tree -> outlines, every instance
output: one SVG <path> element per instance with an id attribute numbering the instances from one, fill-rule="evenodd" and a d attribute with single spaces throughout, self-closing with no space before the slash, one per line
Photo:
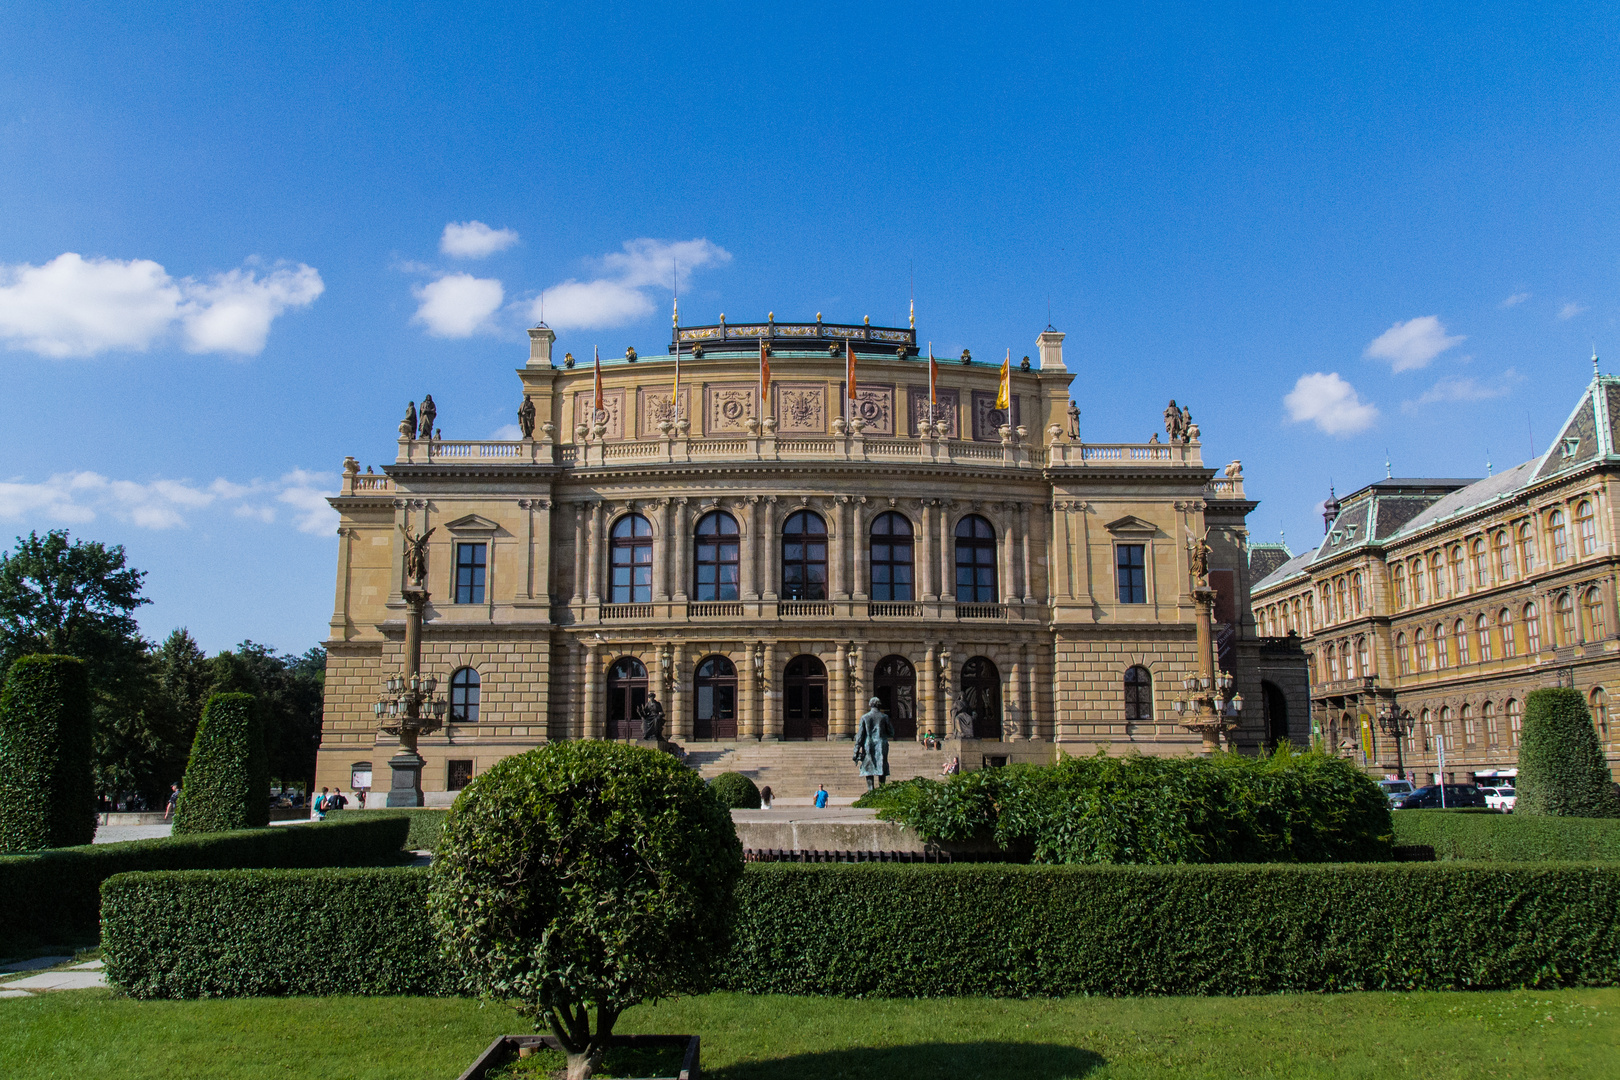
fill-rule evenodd
<path id="1" fill-rule="evenodd" d="M 1539 816 L 1620 817 L 1620 805 L 1585 698 L 1573 688 L 1542 688 L 1527 694 L 1520 753 L 1515 814 Z"/>
<path id="2" fill-rule="evenodd" d="M 299 657 L 289 654 L 277 656 L 272 648 L 247 640 L 233 651 L 222 652 L 210 661 L 214 674 L 213 687 L 216 692 L 243 692 L 253 694 L 259 702 L 271 775 L 284 782 L 312 783 L 320 734 L 324 692 L 325 650 L 316 646 Z"/>
<path id="3" fill-rule="evenodd" d="M 92 843 L 97 825 L 92 766 L 92 719 L 84 662 L 74 657 L 51 655 L 31 655 L 18 658 L 9 668 L 0 701 L 0 852 L 13 852 Z"/>
<path id="4" fill-rule="evenodd" d="M 556 1036 L 567 1053 L 569 1080 L 587 1079 L 600 1062 L 619 1014 L 639 1002 L 706 990 L 726 949 L 732 891 L 742 871 L 741 847 L 727 811 L 697 774 L 666 753 L 609 742 L 557 742 L 501 761 L 465 788 L 448 817 L 431 870 L 430 909 L 435 927 L 471 991 L 508 1000 Z"/>
<path id="5" fill-rule="evenodd" d="M 209 699 L 199 724 L 175 814 L 174 833 L 220 832 L 268 825 L 269 775 L 261 722 L 254 696 L 242 693 L 218 693 Z"/>
<path id="6" fill-rule="evenodd" d="M 0 664 L 8 666 L 19 655 L 41 653 L 77 656 L 92 666 L 91 683 L 95 682 L 94 668 L 104 661 L 140 651 L 141 642 L 132 612 L 150 601 L 140 595 L 145 572 L 127 567 L 122 545 L 109 547 L 94 541 L 70 541 L 66 530 L 53 530 L 43 538 L 31 532 L 26 539 L 18 538 L 14 552 L 0 555 Z"/>

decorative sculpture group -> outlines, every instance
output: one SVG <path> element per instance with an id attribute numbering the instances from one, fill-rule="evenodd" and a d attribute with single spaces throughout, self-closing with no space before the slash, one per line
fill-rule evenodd
<path id="1" fill-rule="evenodd" d="M 415 401 L 409 402 L 405 416 L 399 426 L 400 436 L 407 440 L 424 439 L 431 440 L 434 436 L 434 428 L 437 412 L 431 394 L 424 396 L 419 414 Z"/>
<path id="2" fill-rule="evenodd" d="M 1174 399 L 1171 399 L 1164 413 L 1165 428 L 1171 442 L 1194 442 L 1200 439 L 1200 428 L 1193 422 L 1189 408 L 1185 406 L 1178 407 Z"/>

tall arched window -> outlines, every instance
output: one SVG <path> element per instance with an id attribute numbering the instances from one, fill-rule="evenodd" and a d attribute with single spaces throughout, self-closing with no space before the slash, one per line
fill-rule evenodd
<path id="1" fill-rule="evenodd" d="M 1511 747 L 1515 748 L 1519 747 L 1522 728 L 1522 714 L 1520 702 L 1516 699 L 1508 699 L 1505 710 L 1507 714 L 1509 741 Z"/>
<path id="2" fill-rule="evenodd" d="M 783 739 L 824 740 L 828 735 L 827 717 L 827 674 L 824 665 L 815 656 L 806 654 L 794 658 L 785 666 L 783 680 Z"/>
<path id="3" fill-rule="evenodd" d="M 1421 713 L 1422 749 L 1425 754 L 1433 753 L 1435 748 L 1435 732 L 1432 711 L 1424 708 Z"/>
<path id="4" fill-rule="evenodd" d="M 1330 643 L 1326 647 L 1328 671 L 1328 682 L 1339 682 L 1340 676 L 1338 649 L 1334 644 Z"/>
<path id="5" fill-rule="evenodd" d="M 1568 559 L 1568 538 L 1564 515 L 1562 510 L 1553 510 L 1549 517 L 1549 525 L 1551 533 L 1552 553 L 1552 559 L 1554 563 L 1562 563 Z"/>
<path id="6" fill-rule="evenodd" d="M 734 601 L 739 599 L 740 547 L 738 523 L 732 515 L 715 509 L 700 518 L 694 530 L 694 598 L 700 602 Z"/>
<path id="7" fill-rule="evenodd" d="M 809 510 L 798 510 L 788 517 L 782 529 L 782 598 L 790 600 L 825 600 L 827 596 L 827 532 L 825 523 L 819 515 Z"/>
<path id="8" fill-rule="evenodd" d="M 629 514 L 616 521 L 611 532 L 610 555 L 611 566 L 610 589 L 610 603 L 642 603 L 651 601 L 653 550 L 651 525 L 646 518 L 638 514 Z"/>
<path id="9" fill-rule="evenodd" d="M 1541 650 L 1539 621 L 1537 606 L 1533 603 L 1528 603 L 1523 610 L 1523 617 L 1525 625 L 1526 654 L 1533 657 Z"/>
<path id="10" fill-rule="evenodd" d="M 1124 680 L 1125 714 L 1127 723 L 1152 723 L 1154 718 L 1152 697 L 1151 676 L 1147 668 L 1135 664 L 1127 669 Z"/>
<path id="11" fill-rule="evenodd" d="M 1511 543 L 1507 530 L 1495 533 L 1496 561 L 1496 573 L 1498 582 L 1509 580 L 1513 573 L 1513 563 L 1511 551 Z"/>
<path id="12" fill-rule="evenodd" d="M 1437 669 L 1444 669 L 1450 666 L 1450 650 L 1445 624 L 1437 624 L 1434 629 L 1434 645 Z"/>
<path id="13" fill-rule="evenodd" d="M 714 655 L 703 659 L 694 670 L 694 739 L 736 739 L 738 735 L 736 708 L 737 677 L 734 665 L 724 656 Z"/>
<path id="14" fill-rule="evenodd" d="M 977 656 L 969 659 L 963 666 L 961 678 L 961 693 L 973 717 L 974 738 L 999 741 L 1002 737 L 1001 690 L 999 673 L 995 665 L 985 657 Z"/>
<path id="15" fill-rule="evenodd" d="M 1430 660 L 1425 631 L 1421 628 L 1414 631 L 1413 642 L 1413 650 L 1416 662 L 1415 666 L 1418 671 L 1425 672 L 1429 670 Z"/>
<path id="16" fill-rule="evenodd" d="M 1367 637 L 1363 636 L 1356 639 L 1356 649 L 1360 674 L 1364 679 L 1371 674 L 1369 645 Z"/>
<path id="17" fill-rule="evenodd" d="M 1480 588 L 1487 588 L 1489 581 L 1489 573 L 1485 541 L 1481 538 L 1476 538 L 1472 544 L 1472 565 L 1475 587 Z"/>
<path id="18" fill-rule="evenodd" d="M 1518 649 L 1518 643 L 1516 629 L 1514 625 L 1511 610 L 1504 608 L 1498 613 L 1498 624 L 1501 637 L 1502 651 L 1505 658 L 1511 658 L 1517 655 Z"/>
<path id="19" fill-rule="evenodd" d="M 1609 724 L 1609 716 L 1606 693 L 1602 687 L 1594 687 L 1590 692 L 1589 698 L 1591 711 L 1598 735 L 1602 742 L 1608 742 L 1610 737 Z"/>
<path id="20" fill-rule="evenodd" d="M 897 512 L 889 511 L 878 516 L 872 524 L 870 542 L 870 599 L 879 602 L 887 601 L 906 602 L 913 600 L 913 530 L 909 519 Z"/>
<path id="21" fill-rule="evenodd" d="M 1411 670 L 1410 657 L 1407 638 L 1404 633 L 1398 633 L 1396 639 L 1395 651 L 1401 674 L 1408 674 Z"/>
<path id="22" fill-rule="evenodd" d="M 1366 597 L 1364 580 L 1361 574 L 1358 572 L 1351 575 L 1351 592 L 1355 615 L 1361 615 L 1366 608 Z"/>
<path id="23" fill-rule="evenodd" d="M 1430 569 L 1433 593 L 1433 600 L 1438 601 L 1446 595 L 1446 579 L 1444 558 L 1441 553 L 1437 552 L 1430 556 Z"/>
<path id="24" fill-rule="evenodd" d="M 1483 704 L 1482 709 L 1486 735 L 1487 747 L 1494 748 L 1500 745 L 1500 735 L 1497 715 L 1494 703 L 1488 701 Z"/>
<path id="25" fill-rule="evenodd" d="M 1453 752 L 1456 748 L 1456 735 L 1453 711 L 1449 705 L 1441 708 L 1440 716 L 1441 732 L 1447 752 Z"/>
<path id="26" fill-rule="evenodd" d="M 1412 595 L 1413 605 L 1422 605 L 1425 601 L 1426 584 L 1425 579 L 1425 568 L 1422 559 L 1414 559 L 1410 564 Z"/>
<path id="27" fill-rule="evenodd" d="M 1330 584 L 1324 583 L 1320 588 L 1322 618 L 1324 626 L 1331 625 L 1335 620 L 1333 604 L 1333 598 Z"/>
<path id="28" fill-rule="evenodd" d="M 1564 591 L 1556 600 L 1558 646 L 1567 647 L 1577 643 L 1576 616 L 1574 599 L 1569 591 Z"/>
<path id="29" fill-rule="evenodd" d="M 1589 641 L 1600 641 L 1606 637 L 1606 625 L 1602 598 L 1600 589 L 1593 587 L 1584 594 L 1585 622 Z"/>
<path id="30" fill-rule="evenodd" d="M 878 697 L 884 710 L 889 714 L 897 739 L 906 740 L 916 738 L 916 674 L 913 666 L 904 656 L 890 655 L 879 661 L 874 670 L 873 695 Z"/>
<path id="31" fill-rule="evenodd" d="M 1493 657 L 1490 625 L 1488 617 L 1481 613 L 1475 620 L 1475 627 L 1480 659 L 1481 663 L 1491 661 Z"/>
<path id="32" fill-rule="evenodd" d="M 960 603 L 998 603 L 996 542 L 994 529 L 986 519 L 977 515 L 968 515 L 960 521 L 955 531 L 956 600 Z"/>
<path id="33" fill-rule="evenodd" d="M 1393 568 L 1392 579 L 1395 606 L 1403 609 L 1407 603 L 1406 581 L 1404 568 L 1398 565 Z"/>
<path id="34" fill-rule="evenodd" d="M 1462 595 L 1467 589 L 1466 565 L 1463 553 L 1463 549 L 1460 545 L 1452 546 L 1450 554 L 1450 567 L 1452 578 L 1453 595 Z"/>
<path id="35" fill-rule="evenodd" d="M 1471 706 L 1466 704 L 1461 707 L 1461 717 L 1463 732 L 1463 741 L 1466 748 L 1475 748 L 1478 743 L 1478 736 L 1477 723 Z"/>
<path id="36" fill-rule="evenodd" d="M 1590 500 L 1583 500 L 1576 507 L 1576 528 L 1579 539 L 1580 552 L 1583 557 L 1595 554 L 1597 547 L 1595 516 L 1593 505 Z"/>
<path id="37" fill-rule="evenodd" d="M 1355 658 L 1350 641 L 1343 641 L 1340 645 L 1340 652 L 1343 659 L 1344 674 L 1346 679 L 1354 679 L 1358 677 L 1358 672 L 1355 666 Z"/>
<path id="38" fill-rule="evenodd" d="M 473 723 L 478 721 L 480 690 L 480 678 L 477 671 L 469 666 L 456 669 L 452 674 L 450 684 L 449 717 L 452 723 Z"/>
<path id="39" fill-rule="evenodd" d="M 1336 609 L 1341 620 L 1351 617 L 1351 610 L 1348 600 L 1348 583 L 1346 577 L 1340 576 L 1335 580 L 1336 592 Z"/>
<path id="40" fill-rule="evenodd" d="M 1466 625 L 1462 619 L 1457 619 L 1454 625 L 1454 633 L 1456 657 L 1459 666 L 1464 666 L 1470 664 L 1470 645 Z"/>
<path id="41" fill-rule="evenodd" d="M 619 658 L 611 667 L 606 680 L 607 700 L 606 737 L 610 739 L 632 739 L 640 737 L 641 731 L 639 712 L 646 699 L 648 682 L 646 668 L 636 657 Z"/>
<path id="42" fill-rule="evenodd" d="M 1307 593 L 1304 597 L 1304 617 L 1302 625 L 1302 634 L 1308 634 L 1313 633 L 1316 627 L 1313 594 Z M 1296 600 L 1296 616 L 1299 616 L 1298 602 Z"/>
<path id="43" fill-rule="evenodd" d="M 1518 540 L 1520 563 L 1522 572 L 1527 575 L 1533 573 L 1536 565 L 1534 538 L 1530 525 L 1527 523 L 1520 526 L 1518 530 Z"/>

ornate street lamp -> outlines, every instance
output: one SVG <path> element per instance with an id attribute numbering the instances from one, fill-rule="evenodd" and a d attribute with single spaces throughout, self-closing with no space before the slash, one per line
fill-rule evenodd
<path id="1" fill-rule="evenodd" d="M 424 612 L 430 597 L 426 589 L 427 566 L 426 545 L 433 528 L 413 537 L 406 531 L 404 559 L 406 583 L 401 591 L 406 604 L 405 649 L 405 672 L 384 679 L 383 690 L 372 706 L 381 732 L 399 738 L 399 750 L 390 760 L 391 780 L 386 806 L 415 807 L 425 805 L 420 778 L 424 763 L 417 749 L 419 735 L 439 730 L 448 706 L 442 695 L 436 695 L 438 681 L 434 676 L 421 674 L 421 630 Z"/>
<path id="2" fill-rule="evenodd" d="M 1395 741 L 1397 761 L 1397 775 L 1399 779 L 1405 780 L 1403 749 L 1404 740 L 1414 731 L 1416 721 L 1409 711 L 1399 707 L 1392 696 L 1387 705 L 1379 706 L 1377 720 L 1380 730 Z"/>
<path id="3" fill-rule="evenodd" d="M 1192 596 L 1196 607 L 1196 643 L 1199 673 L 1183 678 L 1181 695 L 1173 700 L 1182 726 L 1202 736 L 1201 752 L 1208 755 L 1218 749 L 1220 737 L 1238 726 L 1243 704 L 1242 696 L 1234 692 L 1234 680 L 1230 673 L 1216 668 L 1213 617 L 1216 594 L 1209 581 L 1209 564 L 1211 549 L 1205 537 L 1189 541 L 1188 549 L 1193 578 Z"/>

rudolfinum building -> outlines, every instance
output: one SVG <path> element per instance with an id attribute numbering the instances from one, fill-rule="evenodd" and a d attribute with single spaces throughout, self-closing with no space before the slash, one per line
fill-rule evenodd
<path id="1" fill-rule="evenodd" d="M 555 355 L 556 334 L 539 325 L 511 396 L 524 437 L 506 442 L 442 438 L 434 421 L 460 405 L 453 396 L 407 421 L 380 468 L 346 459 L 341 493 L 331 500 L 342 517 L 317 785 L 388 787 L 388 762 L 400 745 L 374 712 L 387 680 L 406 674 L 408 613 L 420 605 L 420 674 L 437 680 L 444 725 L 419 737 L 425 801 L 440 804 L 498 759 L 555 739 L 639 739 L 642 706 L 654 695 L 665 710 L 665 736 L 706 774 L 739 768 L 788 797 L 862 790 L 848 742 L 871 696 L 880 698 L 894 722 L 893 776 L 935 774 L 954 756 L 965 769 L 1096 751 L 1182 754 L 1198 750 L 1202 735 L 1186 726 L 1203 694 L 1227 744 L 1241 748 L 1309 737 L 1308 682 L 1298 639 L 1258 637 L 1251 608 L 1247 500 L 1240 466 L 1206 467 L 1198 428 L 1184 410 L 1142 417 L 1143 442 L 1102 445 L 1082 441 L 1059 331 L 1039 333 L 1033 359 L 920 356 L 915 328 L 827 323 L 678 325 L 668 354 L 592 361 Z M 1187 686 L 1204 669 L 1211 690 Z"/>

